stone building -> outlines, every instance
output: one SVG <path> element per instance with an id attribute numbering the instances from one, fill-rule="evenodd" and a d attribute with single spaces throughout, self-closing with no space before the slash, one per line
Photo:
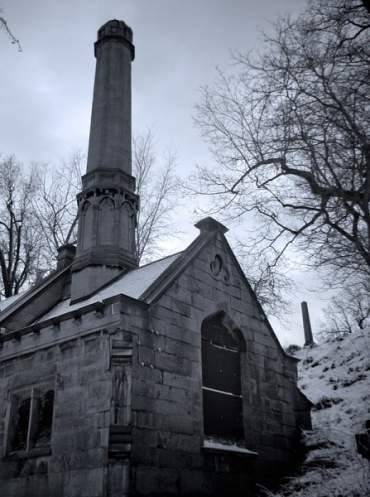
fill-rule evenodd
<path id="1" fill-rule="evenodd" d="M 297 387 L 296 360 L 284 352 L 225 238 L 226 227 L 208 217 L 196 223 L 200 235 L 183 251 L 138 268 L 135 258 L 135 220 L 138 202 L 131 170 L 131 62 L 135 57 L 131 30 L 123 21 L 107 22 L 99 31 L 94 51 L 97 60 L 87 170 L 78 199 L 79 227 L 77 248 L 65 245 L 59 252 L 57 269 L 35 287 L 23 294 L 0 303 L 0 448 L 0 497 L 112 497 L 152 495 L 251 495 L 254 479 L 266 482 L 284 470 L 294 458 L 299 430 L 310 425 L 309 403 Z"/>

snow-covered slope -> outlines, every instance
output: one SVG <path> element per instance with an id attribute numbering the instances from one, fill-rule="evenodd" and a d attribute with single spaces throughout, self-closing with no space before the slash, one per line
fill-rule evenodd
<path id="1" fill-rule="evenodd" d="M 364 430 L 364 422 L 370 418 L 370 327 L 369 329 L 310 348 L 304 348 L 295 354 L 301 359 L 299 370 L 299 379 L 300 387 L 306 395 L 314 404 L 312 412 L 313 431 L 305 434 L 305 442 L 308 452 L 301 474 L 289 480 L 275 497 L 285 496 L 296 497 L 370 497 L 370 461 L 357 454 L 355 434 Z"/>

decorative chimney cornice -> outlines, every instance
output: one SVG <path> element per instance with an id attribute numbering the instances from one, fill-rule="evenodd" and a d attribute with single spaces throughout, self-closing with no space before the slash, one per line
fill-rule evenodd
<path id="1" fill-rule="evenodd" d="M 97 40 L 94 45 L 94 49 L 95 57 L 97 57 L 97 52 L 102 44 L 103 43 L 108 40 L 116 40 L 125 43 L 128 47 L 131 53 L 131 60 L 133 61 L 135 57 L 135 48 L 133 44 L 133 34 L 132 30 L 124 21 L 116 20 L 110 20 L 101 27 L 98 31 Z"/>

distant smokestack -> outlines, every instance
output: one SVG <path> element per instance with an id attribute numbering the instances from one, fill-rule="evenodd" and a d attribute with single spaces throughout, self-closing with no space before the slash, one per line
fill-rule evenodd
<path id="1" fill-rule="evenodd" d="M 308 307 L 307 302 L 303 301 L 301 304 L 303 323 L 305 339 L 305 346 L 310 346 L 314 345 L 314 343 L 311 325 L 309 315 Z"/>

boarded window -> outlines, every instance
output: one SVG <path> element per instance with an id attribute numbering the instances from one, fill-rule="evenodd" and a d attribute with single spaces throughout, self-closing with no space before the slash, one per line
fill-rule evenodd
<path id="1" fill-rule="evenodd" d="M 235 440 L 239 440 L 243 438 L 242 400 L 241 389 L 240 354 L 240 340 L 228 330 L 222 323 L 223 314 L 222 313 L 204 321 L 202 327 L 202 360 L 204 433 L 208 436 L 213 436 Z"/>

